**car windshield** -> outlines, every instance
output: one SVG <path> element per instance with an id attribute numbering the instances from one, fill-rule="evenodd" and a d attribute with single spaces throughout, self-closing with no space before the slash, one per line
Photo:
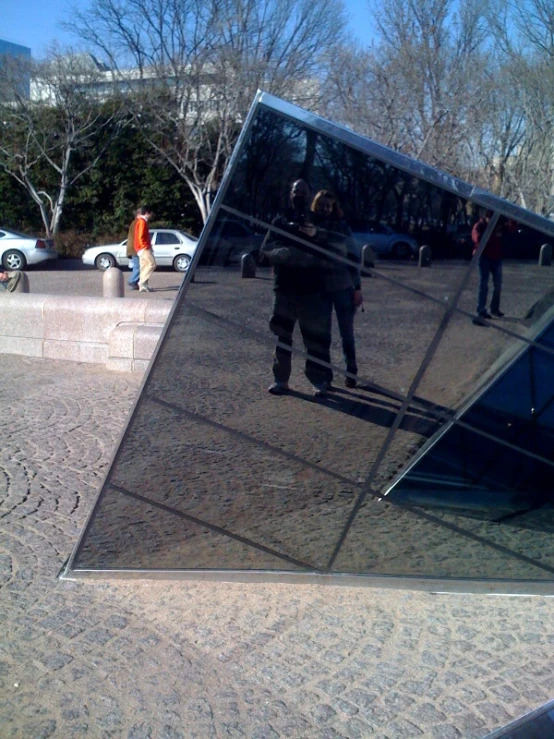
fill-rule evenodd
<path id="1" fill-rule="evenodd" d="M 182 230 L 179 232 L 189 239 L 193 241 L 198 241 L 198 237 L 197 237 L 193 235 L 189 232 Z"/>

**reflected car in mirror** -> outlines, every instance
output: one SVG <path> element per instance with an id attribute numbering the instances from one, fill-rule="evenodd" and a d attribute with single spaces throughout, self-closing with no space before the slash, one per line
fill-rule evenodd
<path id="1" fill-rule="evenodd" d="M 392 227 L 377 221 L 371 221 L 361 225 L 353 230 L 353 235 L 359 247 L 361 255 L 361 249 L 364 244 L 370 244 L 375 255 L 379 257 L 390 257 L 400 259 L 408 259 L 417 255 L 419 248 L 418 242 L 412 237 L 406 234 L 395 231 Z"/>
<path id="2" fill-rule="evenodd" d="M 264 236 L 256 233 L 245 222 L 229 218 L 225 218 L 216 222 L 213 226 L 200 257 L 200 264 L 215 266 L 226 266 L 239 261 L 241 254 L 251 252 L 256 259 Z"/>

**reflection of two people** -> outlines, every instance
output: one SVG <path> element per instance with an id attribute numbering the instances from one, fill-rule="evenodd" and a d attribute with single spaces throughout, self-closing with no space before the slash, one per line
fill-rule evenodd
<path id="1" fill-rule="evenodd" d="M 263 249 L 274 270 L 274 297 L 270 328 L 277 337 L 273 366 L 274 382 L 269 389 L 270 394 L 280 395 L 288 392 L 291 371 L 292 341 L 295 324 L 298 323 L 306 350 L 305 374 L 312 385 L 315 397 L 325 396 L 334 377 L 330 365 L 331 323 L 333 305 L 337 314 L 347 369 L 347 386 L 355 388 L 357 371 L 353 325 L 356 307 L 362 304 L 360 285 L 359 264 L 350 230 L 341 218 L 335 198 L 326 191 L 320 191 L 310 208 L 310 188 L 304 180 L 296 180 L 290 189 L 290 204 L 284 213 L 273 221 L 273 225 L 302 241 L 274 233 Z M 350 259 L 351 264 L 345 264 L 334 256 Z"/>

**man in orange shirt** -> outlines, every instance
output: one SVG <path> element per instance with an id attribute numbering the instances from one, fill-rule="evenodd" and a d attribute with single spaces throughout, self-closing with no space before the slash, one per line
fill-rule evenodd
<path id="1" fill-rule="evenodd" d="M 156 269 L 156 262 L 152 250 L 150 232 L 149 234 L 148 222 L 152 217 L 153 213 L 151 208 L 147 206 L 142 206 L 138 211 L 135 223 L 134 240 L 134 248 L 139 258 L 140 268 L 139 291 L 151 292 L 153 290 L 148 286 L 148 281 L 151 275 Z"/>

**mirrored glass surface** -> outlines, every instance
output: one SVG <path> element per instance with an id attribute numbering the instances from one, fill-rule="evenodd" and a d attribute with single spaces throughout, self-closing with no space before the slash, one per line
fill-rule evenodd
<path id="1" fill-rule="evenodd" d="M 554 234 L 554 224 L 280 101 L 261 95 L 252 109 L 122 441 L 68 570 L 197 570 L 340 573 L 411 577 L 551 580 L 554 573 L 554 550 L 550 538 L 553 405 L 549 380 L 554 369 L 554 311 L 548 268 L 538 266 L 539 247 Z M 482 302 L 482 263 L 502 249 L 502 301 L 497 300 L 498 274 L 489 269 L 486 309 L 499 314 L 475 321 Z"/>
<path id="2" fill-rule="evenodd" d="M 532 712 L 489 734 L 482 739 L 552 739 L 554 736 L 554 701 L 550 702 Z"/>

